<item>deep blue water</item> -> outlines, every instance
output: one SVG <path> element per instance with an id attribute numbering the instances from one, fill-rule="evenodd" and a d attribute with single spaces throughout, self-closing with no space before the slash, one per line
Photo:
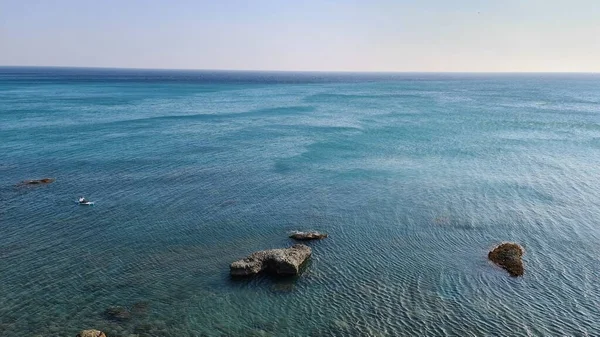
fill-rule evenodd
<path id="1" fill-rule="evenodd" d="M 98 328 L 110 336 L 408 336 L 600 336 L 600 75 L 514 74 L 364 74 L 215 72 L 39 68 L 0 68 L 0 336 L 73 336 L 83 328 Z M 330 238 L 310 244 L 314 254 L 304 273 L 296 279 L 275 279 L 261 276 L 242 281 L 229 279 L 229 263 L 254 251 L 292 245 L 288 232 L 307 228 L 329 232 Z M 486 260 L 488 249 L 506 239 L 525 246 L 526 275 L 515 279 Z M 144 307 L 128 321 L 108 321 L 103 313 L 109 306 Z M 54 184 L 32 187 L 16 186 L 21 180 L 54 177 Z M 94 207 L 80 207 L 73 202 L 81 194 L 96 202 Z"/>

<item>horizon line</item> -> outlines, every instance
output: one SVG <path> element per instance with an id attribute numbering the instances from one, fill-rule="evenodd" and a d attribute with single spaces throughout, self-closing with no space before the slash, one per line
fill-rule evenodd
<path id="1" fill-rule="evenodd" d="M 301 70 L 247 69 L 227 69 L 217 68 L 213 69 L 201 68 L 155 68 L 133 67 L 119 67 L 97 66 L 75 66 L 53 65 L 0 65 L 0 68 L 51 68 L 74 69 L 87 69 L 110 70 L 138 70 L 161 71 L 205 71 L 228 72 L 262 72 L 285 73 L 336 73 L 359 74 L 600 74 L 600 71 L 581 72 L 575 71 L 417 71 L 419 70 L 411 71 L 384 71 L 380 70 L 376 71 L 362 70 Z"/>

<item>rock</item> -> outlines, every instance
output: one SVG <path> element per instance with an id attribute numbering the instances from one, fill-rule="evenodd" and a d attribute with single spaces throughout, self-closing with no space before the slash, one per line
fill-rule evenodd
<path id="1" fill-rule="evenodd" d="M 230 265 L 230 273 L 234 276 L 243 276 L 252 275 L 263 271 L 283 275 L 298 275 L 301 265 L 311 256 L 311 248 L 305 245 L 297 244 L 289 248 L 281 249 L 275 249 L 260 251 L 256 252 L 245 258 L 234 262 Z"/>
<path id="2" fill-rule="evenodd" d="M 495 263 L 503 268 L 508 271 L 511 276 L 515 277 L 523 275 L 524 271 L 523 263 L 521 258 L 524 253 L 524 249 L 518 244 L 509 242 L 506 242 L 499 245 L 493 249 L 488 253 L 488 258 Z"/>
<path id="3" fill-rule="evenodd" d="M 79 333 L 76 337 L 107 337 L 105 333 L 101 331 L 92 329 L 90 330 L 84 330 Z"/>
<path id="4" fill-rule="evenodd" d="M 131 318 L 131 314 L 127 309 L 127 308 L 120 306 L 112 306 L 114 307 L 110 307 L 105 310 L 104 314 L 107 318 L 112 320 L 123 321 L 128 320 Z"/>
<path id="5" fill-rule="evenodd" d="M 22 183 L 26 185 L 30 185 L 47 184 L 52 183 L 57 179 L 53 178 L 42 178 L 44 179 L 34 180 L 26 180 L 22 182 Z"/>
<path id="6" fill-rule="evenodd" d="M 148 312 L 150 308 L 150 303 L 145 301 L 135 302 L 131 307 L 131 314 L 135 316 L 140 316 L 147 315 Z"/>
<path id="7" fill-rule="evenodd" d="M 297 231 L 293 233 L 288 237 L 298 240 L 318 240 L 329 237 L 328 236 L 328 234 L 314 231 L 304 232 Z"/>

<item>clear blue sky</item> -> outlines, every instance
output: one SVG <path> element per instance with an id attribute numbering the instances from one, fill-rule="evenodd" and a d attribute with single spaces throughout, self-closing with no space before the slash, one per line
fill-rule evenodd
<path id="1" fill-rule="evenodd" d="M 144 1 L 140 0 L 0 0 L 0 65 L 36 65 L 159 68 L 276 70 L 402 71 L 561 71 L 600 72 L 600 0 L 423 0 L 419 1 L 387 0 L 360 1 L 224 0 L 205 1 L 199 0 Z"/>

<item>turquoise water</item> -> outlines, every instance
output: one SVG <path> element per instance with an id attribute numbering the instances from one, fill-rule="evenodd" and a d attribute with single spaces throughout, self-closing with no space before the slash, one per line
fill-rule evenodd
<path id="1" fill-rule="evenodd" d="M 110 336 L 493 336 L 600 336 L 600 83 L 600 75 L 508 75 L 261 73 L 29 68 L 0 68 L 0 336 L 73 336 L 83 328 L 98 328 Z M 314 254 L 303 275 L 291 280 L 261 276 L 245 280 L 229 279 L 228 264 L 254 251 L 292 245 L 288 232 L 307 228 L 329 232 L 330 238 L 310 244 Z M 487 250 L 505 239 L 518 242 L 525 247 L 526 275 L 515 279 L 486 260 Z M 111 321 L 103 313 L 110 306 L 126 306 L 134 312 L 130 321 Z M 14 186 L 22 180 L 55 177 L 54 184 L 32 187 Z M 81 194 L 97 203 L 92 207 L 80 207 L 73 202 Z"/>

